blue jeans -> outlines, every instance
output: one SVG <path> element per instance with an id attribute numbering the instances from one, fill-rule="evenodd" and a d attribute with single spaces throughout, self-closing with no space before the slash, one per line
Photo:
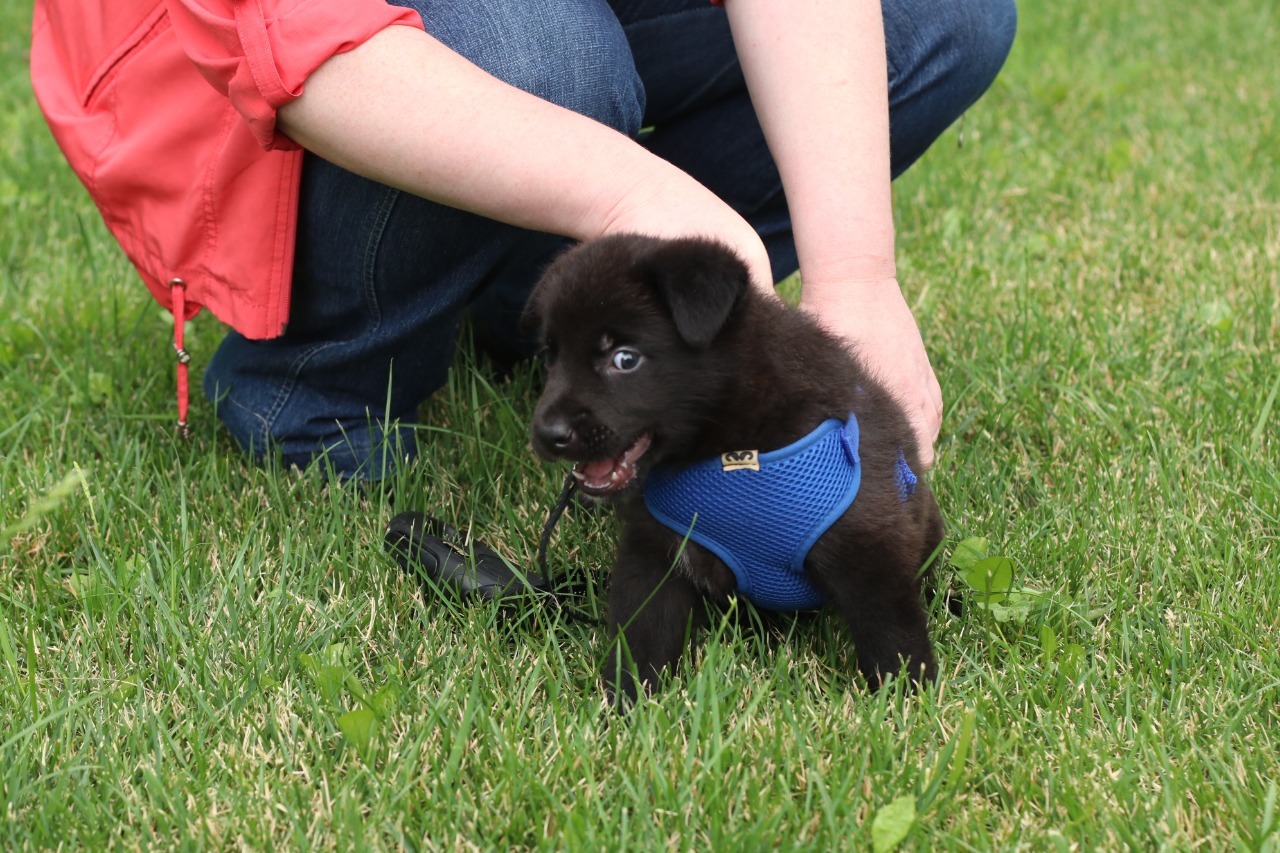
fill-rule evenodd
<path id="1" fill-rule="evenodd" d="M 233 435 L 255 457 L 278 450 L 286 464 L 303 466 L 322 454 L 338 475 L 378 479 L 416 452 L 411 422 L 419 405 L 445 382 L 462 318 L 469 308 L 477 341 L 500 361 L 522 354 L 515 323 L 538 272 L 565 241 L 550 235 L 519 229 L 415 197 L 354 175 L 310 154 L 304 163 L 290 324 L 282 337 L 264 342 L 229 333 L 205 371 L 204 389 Z M 749 101 L 723 9 L 698 0 L 396 0 L 419 11 L 430 33 L 498 78 L 632 135 L 649 126 L 644 144 L 715 191 L 758 229 L 779 279 L 797 269 L 796 255 L 782 185 Z M 1012 45 L 1016 16 L 1013 0 L 883 0 L 889 66 L 892 169 L 895 176 L 905 170 L 993 81 Z"/>

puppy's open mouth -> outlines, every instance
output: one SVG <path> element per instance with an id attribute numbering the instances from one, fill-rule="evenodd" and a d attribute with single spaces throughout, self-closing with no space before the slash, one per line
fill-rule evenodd
<path id="1" fill-rule="evenodd" d="M 630 446 L 616 457 L 577 463 L 573 471 L 581 489 L 591 495 L 607 495 L 620 491 L 632 483 L 636 477 L 636 463 L 648 449 L 652 440 L 651 433 L 644 433 Z"/>

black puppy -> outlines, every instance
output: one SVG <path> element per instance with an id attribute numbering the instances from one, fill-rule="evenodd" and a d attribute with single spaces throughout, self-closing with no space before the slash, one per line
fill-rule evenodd
<path id="1" fill-rule="evenodd" d="M 633 673 L 623 662 L 605 669 L 611 692 L 635 698 L 637 677 L 651 690 L 664 669 L 679 659 L 691 629 L 706 619 L 702 599 L 740 594 L 768 609 L 810 609 L 829 602 L 839 611 L 853 637 L 859 669 L 873 688 L 904 666 L 914 681 L 934 678 L 935 669 L 921 597 L 921 569 L 942 540 L 942 522 L 935 500 L 921 477 L 917 449 L 905 416 L 886 389 L 864 371 L 845 345 L 804 313 L 750 287 L 747 266 L 729 250 L 711 241 L 617 236 L 582 245 L 564 254 L 546 271 L 530 299 L 527 314 L 544 344 L 548 373 L 531 429 L 533 446 L 543 458 L 570 460 L 583 492 L 616 499 L 624 530 L 609 590 L 609 624 L 636 666 Z"/>

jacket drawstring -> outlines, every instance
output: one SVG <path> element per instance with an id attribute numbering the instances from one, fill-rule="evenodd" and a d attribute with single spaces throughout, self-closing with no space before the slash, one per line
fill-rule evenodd
<path id="1" fill-rule="evenodd" d="M 177 431 L 182 438 L 188 438 L 188 416 L 189 398 L 188 367 L 191 355 L 184 349 L 184 338 L 186 315 L 185 291 L 186 285 L 183 279 L 174 277 L 169 283 L 172 296 L 172 311 L 174 319 L 174 339 L 173 344 L 177 359 L 177 400 L 178 416 Z"/>

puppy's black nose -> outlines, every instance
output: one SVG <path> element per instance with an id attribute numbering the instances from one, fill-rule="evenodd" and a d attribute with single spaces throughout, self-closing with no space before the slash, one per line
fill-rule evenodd
<path id="1" fill-rule="evenodd" d="M 574 437 L 574 429 L 567 418 L 544 418 L 536 420 L 533 426 L 533 435 L 536 443 L 546 451 L 561 452 L 567 449 Z"/>

